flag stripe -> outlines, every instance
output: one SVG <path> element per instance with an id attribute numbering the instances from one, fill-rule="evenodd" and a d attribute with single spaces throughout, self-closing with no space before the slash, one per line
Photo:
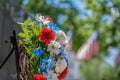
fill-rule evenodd
<path id="1" fill-rule="evenodd" d="M 85 42 L 81 48 L 80 47 L 76 54 L 76 59 L 79 60 L 87 60 L 91 59 L 94 54 L 98 51 L 98 46 L 99 48 L 98 43 L 98 32 L 94 32 L 91 37 L 90 37 L 86 43 Z"/>

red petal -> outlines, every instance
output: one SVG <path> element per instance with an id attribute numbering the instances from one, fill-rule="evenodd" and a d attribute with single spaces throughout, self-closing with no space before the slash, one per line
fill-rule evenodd
<path id="1" fill-rule="evenodd" d="M 34 80 L 47 80 L 46 76 L 37 74 L 34 74 L 33 79 Z"/>
<path id="2" fill-rule="evenodd" d="M 65 78 L 68 72 L 68 68 L 66 67 L 62 73 L 58 76 L 58 79 L 61 80 Z"/>
<path id="3" fill-rule="evenodd" d="M 38 36 L 42 43 L 43 42 L 47 44 L 48 44 L 52 41 L 54 40 L 55 36 L 55 35 L 54 31 L 48 28 L 42 28 L 42 29 Z"/>
<path id="4" fill-rule="evenodd" d="M 46 19 L 51 22 L 54 22 L 53 19 L 47 16 L 44 16 L 44 19 Z"/>

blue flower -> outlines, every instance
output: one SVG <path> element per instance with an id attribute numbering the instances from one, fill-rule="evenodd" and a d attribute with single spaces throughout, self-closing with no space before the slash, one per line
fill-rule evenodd
<path id="1" fill-rule="evenodd" d="M 68 59 L 66 57 L 66 51 L 62 49 L 61 50 L 62 52 L 57 56 L 59 56 L 63 58 L 63 60 L 64 58 L 68 67 Z"/>
<path id="2" fill-rule="evenodd" d="M 45 57 L 47 58 L 41 59 L 41 63 L 40 68 L 41 69 L 44 71 L 46 71 L 52 69 L 55 64 L 56 61 L 54 60 L 50 57 Z"/>
<path id="3" fill-rule="evenodd" d="M 43 55 L 43 50 L 39 47 L 37 48 L 33 51 L 36 56 L 40 56 Z"/>
<path id="4" fill-rule="evenodd" d="M 55 24 L 51 22 L 48 23 L 50 29 L 51 29 L 56 32 L 57 32 L 62 29 L 59 28 L 61 27 L 59 27 Z"/>

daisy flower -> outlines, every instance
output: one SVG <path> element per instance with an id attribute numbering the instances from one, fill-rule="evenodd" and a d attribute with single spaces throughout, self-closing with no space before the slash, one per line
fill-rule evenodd
<path id="1" fill-rule="evenodd" d="M 47 25 L 49 22 L 53 22 L 52 18 L 51 18 L 47 16 L 36 15 L 36 21 L 41 22 L 45 25 Z"/>
<path id="2" fill-rule="evenodd" d="M 51 55 L 53 53 L 57 55 L 60 53 L 60 48 L 59 50 L 60 44 L 57 42 L 54 41 L 52 42 L 49 44 L 48 43 L 48 47 L 47 51 L 50 51 Z"/>

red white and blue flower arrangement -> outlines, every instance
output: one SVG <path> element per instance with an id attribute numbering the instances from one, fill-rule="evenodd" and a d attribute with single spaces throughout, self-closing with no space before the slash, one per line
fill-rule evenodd
<path id="1" fill-rule="evenodd" d="M 61 29 L 62 28 L 58 27 L 54 22 L 53 24 L 53 19 L 47 16 L 36 15 L 35 20 L 33 20 L 30 18 L 29 18 L 23 23 L 22 24 L 22 28 L 23 32 L 21 32 L 20 31 L 19 36 L 23 38 L 19 41 L 21 43 L 19 44 L 24 44 L 26 45 L 25 49 L 29 57 L 29 66 L 30 66 L 27 78 L 29 80 L 63 80 L 67 74 L 68 72 L 68 61 L 66 57 L 66 51 L 65 47 L 67 44 L 67 38 L 65 34 Z"/>

